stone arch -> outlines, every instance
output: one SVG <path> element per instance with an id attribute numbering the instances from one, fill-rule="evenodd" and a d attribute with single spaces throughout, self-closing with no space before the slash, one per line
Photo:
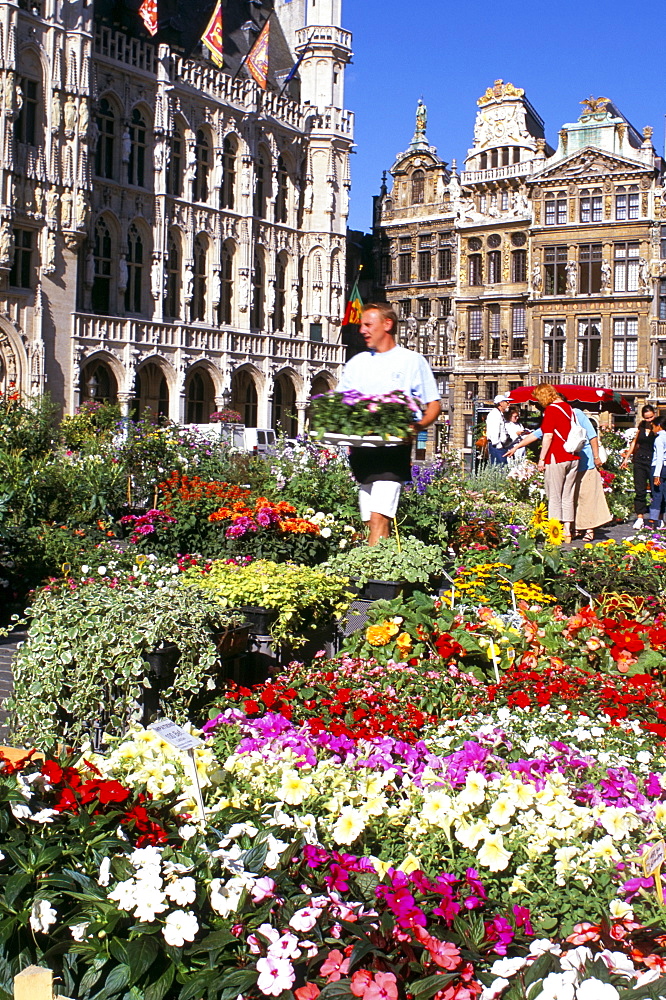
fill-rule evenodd
<path id="1" fill-rule="evenodd" d="M 28 357 L 22 340 L 18 332 L 11 322 L 4 317 L 0 315 L 0 389 L 4 394 L 11 388 L 15 387 L 20 391 L 27 394 L 30 390 L 30 369 Z"/>
<path id="2" fill-rule="evenodd" d="M 250 364 L 242 366 L 233 373 L 231 384 L 231 408 L 239 412 L 245 425 L 251 427 L 258 427 L 259 401 L 260 397 L 263 393 L 265 380 L 263 376 L 255 366 Z"/>
<path id="3" fill-rule="evenodd" d="M 221 373 L 209 362 L 202 360 L 192 365 L 187 371 L 185 381 L 185 423 L 210 423 L 210 416 L 216 409 L 216 399 L 221 393 Z"/>
<path id="4" fill-rule="evenodd" d="M 295 437 L 298 433 L 297 399 L 302 388 L 302 380 L 293 369 L 287 367 L 281 369 L 274 377 L 273 388 L 272 428 L 288 437 Z"/>
<path id="5" fill-rule="evenodd" d="M 177 375 L 172 366 L 163 358 L 157 355 L 150 355 L 137 366 L 134 383 L 134 418 L 141 418 L 148 410 L 154 417 L 169 417 L 171 398 L 177 387 Z"/>
<path id="6" fill-rule="evenodd" d="M 79 405 L 86 401 L 93 401 L 114 403 L 118 402 L 118 392 L 125 379 L 125 370 L 118 360 L 108 352 L 98 351 L 82 359 L 79 369 Z"/>
<path id="7" fill-rule="evenodd" d="M 310 398 L 317 395 L 331 391 L 337 385 L 337 379 L 329 372 L 325 370 L 320 370 L 314 374 L 311 380 L 310 394 Z"/>

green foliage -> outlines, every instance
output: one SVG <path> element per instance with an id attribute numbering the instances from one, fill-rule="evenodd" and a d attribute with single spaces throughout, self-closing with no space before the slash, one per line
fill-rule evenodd
<path id="1" fill-rule="evenodd" d="M 348 608 L 353 595 L 347 592 L 348 582 L 347 577 L 290 563 L 277 563 L 262 559 L 244 567 L 219 560 L 213 562 L 209 571 L 203 573 L 197 568 L 188 569 L 183 580 L 197 590 L 214 595 L 221 606 L 230 608 L 259 607 L 278 611 L 277 619 L 271 627 L 271 635 L 275 640 L 296 647 L 303 644 L 312 633 L 329 625 Z"/>
<path id="2" fill-rule="evenodd" d="M 60 432 L 62 440 L 67 449 L 80 450 L 94 448 L 101 443 L 110 441 L 119 428 L 120 420 L 120 409 L 118 405 L 105 402 L 86 401 L 79 406 L 74 416 L 64 416 L 60 426 Z"/>
<path id="3" fill-rule="evenodd" d="M 140 714 L 138 700 L 148 672 L 145 656 L 159 646 L 173 642 L 181 652 L 173 683 L 160 691 L 160 706 L 169 717 L 185 720 L 189 703 L 215 672 L 217 656 L 212 633 L 226 627 L 231 619 L 218 602 L 178 583 L 162 588 L 119 583 L 115 586 L 100 580 L 70 590 L 66 583 L 40 592 L 29 610 L 28 640 L 19 649 L 14 664 L 14 693 L 8 706 L 13 718 L 12 728 L 15 738 L 46 749 L 59 741 L 79 743 L 95 719 L 108 718 L 107 729 L 119 732 Z"/>
<path id="4" fill-rule="evenodd" d="M 337 392 L 333 391 L 314 398 L 311 403 L 310 420 L 313 431 L 320 438 L 327 432 L 355 435 L 380 435 L 385 439 L 392 437 L 408 438 L 415 418 L 414 404 L 403 392 L 399 391 L 373 396 L 365 396 L 357 392 Z"/>
<path id="5" fill-rule="evenodd" d="M 352 476 L 346 456 L 332 448 L 327 448 L 306 440 L 300 440 L 296 445 L 279 444 L 275 455 L 263 461 L 272 479 L 263 486 L 273 495 L 277 492 L 281 498 L 300 506 L 305 501 L 312 503 L 316 501 L 318 511 L 334 514 L 337 518 L 361 526 L 358 504 L 358 485 Z"/>
<path id="6" fill-rule="evenodd" d="M 0 400 L 0 450 L 12 453 L 19 452 L 26 460 L 49 453 L 55 439 L 55 417 L 58 409 L 48 394 L 23 401 L 17 392 Z"/>
<path id="7" fill-rule="evenodd" d="M 426 545 L 417 538 L 407 536 L 401 538 L 399 547 L 395 538 L 380 539 L 375 546 L 363 545 L 334 555 L 328 560 L 328 564 L 334 571 L 354 579 L 362 586 L 370 580 L 405 581 L 427 585 L 433 576 L 441 576 L 446 558 L 442 548 L 436 545 Z"/>

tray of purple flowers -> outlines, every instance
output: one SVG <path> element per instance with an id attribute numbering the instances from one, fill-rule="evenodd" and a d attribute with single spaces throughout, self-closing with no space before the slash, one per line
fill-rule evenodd
<path id="1" fill-rule="evenodd" d="M 372 448 L 390 446 L 403 445 L 409 442 L 409 438 L 392 435 L 383 436 L 378 434 L 369 434 L 368 435 L 328 432 L 322 434 L 312 433 L 316 438 L 325 444 L 342 447 L 367 447 Z"/>

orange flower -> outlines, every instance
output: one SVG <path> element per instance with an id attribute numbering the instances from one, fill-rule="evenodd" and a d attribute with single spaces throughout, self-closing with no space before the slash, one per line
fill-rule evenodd
<path id="1" fill-rule="evenodd" d="M 372 646 L 383 646 L 388 642 L 391 637 L 385 623 L 378 624 L 369 626 L 366 631 L 366 639 Z"/>
<path id="2" fill-rule="evenodd" d="M 412 649 L 412 639 L 409 633 L 405 632 L 401 632 L 397 637 L 395 641 L 400 651 L 401 658 L 406 657 Z"/>
<path id="3" fill-rule="evenodd" d="M 299 518 L 291 518 L 282 521 L 280 526 L 282 533 L 293 533 L 319 535 L 321 530 L 317 525 L 307 519 Z"/>

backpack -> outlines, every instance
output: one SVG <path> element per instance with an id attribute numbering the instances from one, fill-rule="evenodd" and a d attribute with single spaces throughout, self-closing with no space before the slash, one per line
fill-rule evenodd
<path id="1" fill-rule="evenodd" d="M 564 450 L 572 454 L 576 454 L 580 452 L 584 446 L 587 440 L 587 435 L 585 430 L 578 422 L 574 411 L 572 410 L 571 422 L 569 432 L 566 439 L 562 438 Z M 557 436 L 562 437 L 559 431 Z M 564 412 L 561 407 L 558 407 Z"/>

